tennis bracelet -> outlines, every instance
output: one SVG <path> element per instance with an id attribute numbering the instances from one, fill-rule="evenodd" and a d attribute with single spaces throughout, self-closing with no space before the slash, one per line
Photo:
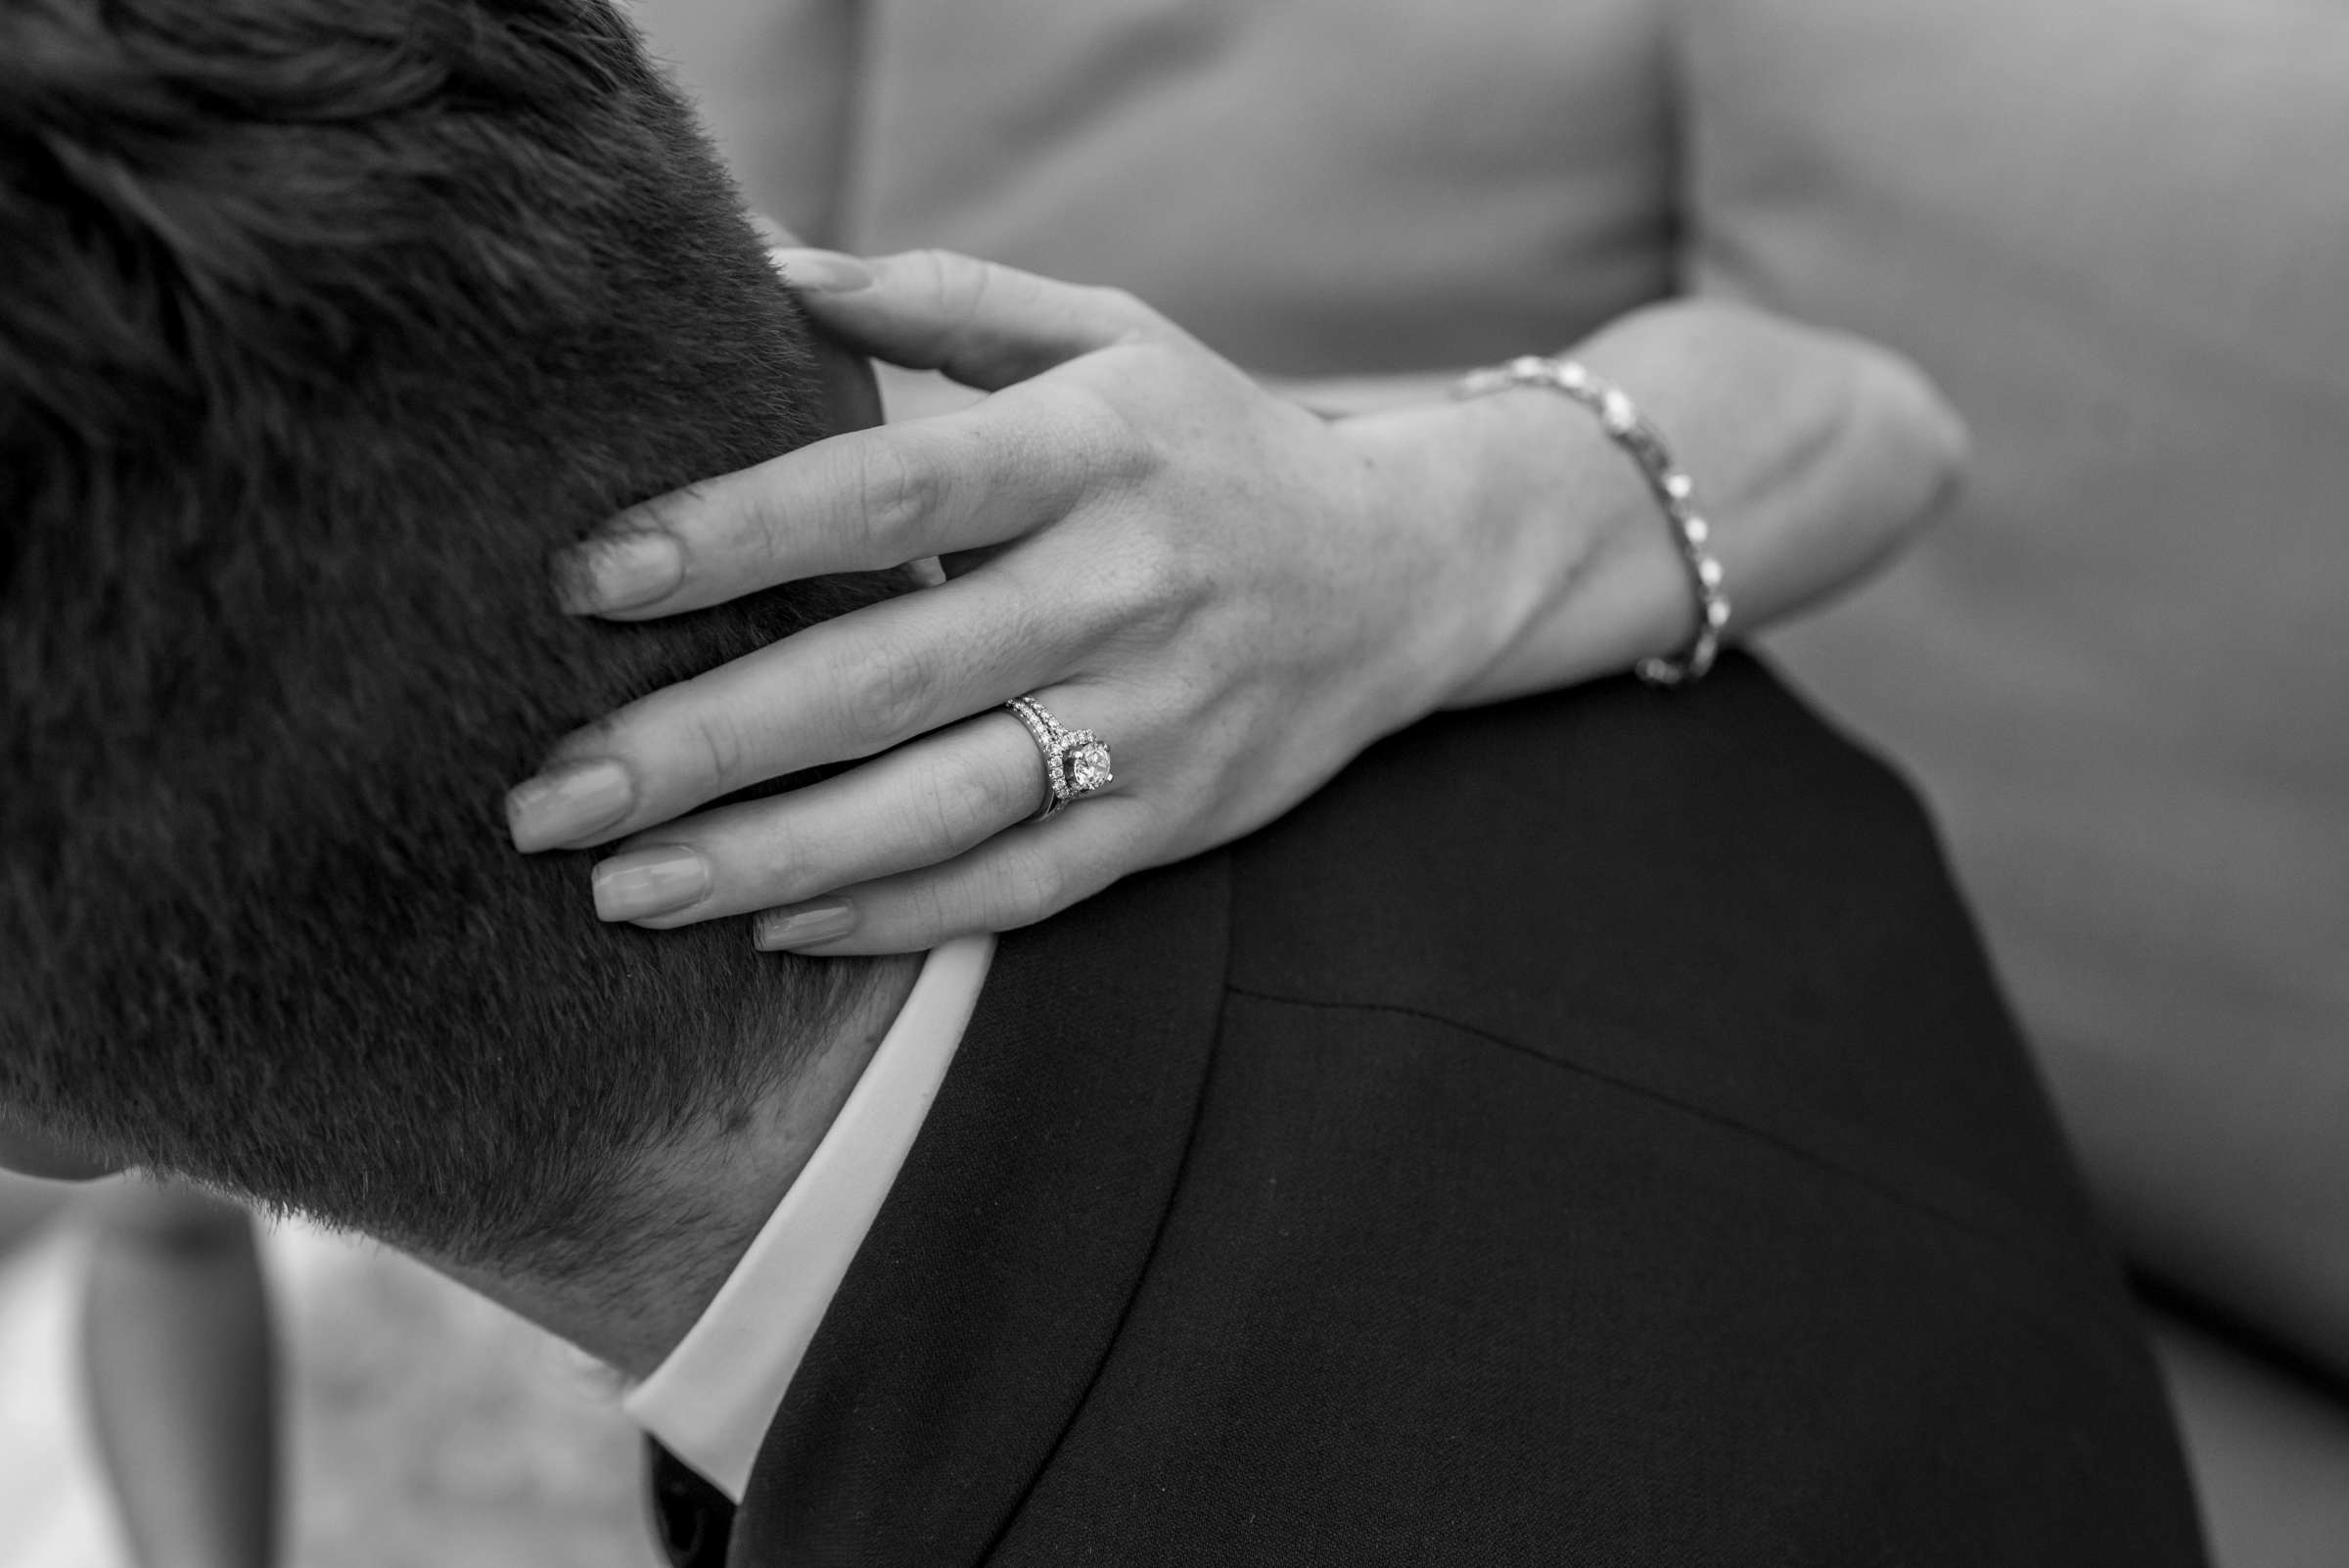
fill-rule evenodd
<path id="1" fill-rule="evenodd" d="M 1723 567 L 1708 548 L 1710 527 L 1696 507 L 1693 482 L 1675 462 L 1661 433 L 1642 415 L 1627 393 L 1572 359 L 1524 355 L 1502 365 L 1472 371 L 1455 387 L 1455 397 L 1476 396 L 1522 387 L 1544 388 L 1560 392 L 1594 413 L 1606 434 L 1636 461 L 1646 484 L 1664 509 L 1694 592 L 1698 619 L 1692 636 L 1678 653 L 1642 659 L 1635 668 L 1639 677 L 1653 686 L 1679 686 L 1700 680 L 1714 664 L 1730 622 L 1730 603 L 1723 589 Z"/>

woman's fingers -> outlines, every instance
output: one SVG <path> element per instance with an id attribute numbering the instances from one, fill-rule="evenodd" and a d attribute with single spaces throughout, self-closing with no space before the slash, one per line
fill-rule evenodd
<path id="1" fill-rule="evenodd" d="M 854 611 L 635 702 L 560 743 L 548 767 L 508 794 L 509 826 L 516 847 L 527 852 L 606 843 L 738 790 L 821 763 L 870 756 L 1057 678 L 1102 631 L 1098 614 L 1079 608 L 1039 616 L 1036 596 L 1008 574 L 989 566 L 946 583 Z"/>
<path id="2" fill-rule="evenodd" d="M 865 609 L 640 701 L 562 743 L 557 764 L 511 796 L 513 839 L 524 851 L 627 842 L 597 868 L 597 904 L 606 917 L 667 927 L 761 907 L 764 944 L 845 954 L 916 950 L 957 933 L 1023 925 L 1053 913 L 1133 869 L 1227 837 L 1276 810 L 1442 681 L 1456 652 L 1418 626 L 1413 606 L 1453 556 L 1397 527 L 1428 489 L 1419 450 L 1363 443 L 1279 399 L 1130 299 L 932 252 L 859 261 L 800 252 L 783 256 L 818 322 L 855 349 L 992 390 L 976 408 L 832 440 L 636 508 L 585 554 L 574 606 L 627 619 L 685 611 L 790 578 L 950 554 L 970 569 L 946 583 Z M 1120 781 L 1045 823 L 1024 823 L 1042 798 L 1042 763 L 1016 720 L 984 711 L 1036 688 L 1065 725 L 1106 724 Z M 875 759 L 834 781 L 656 826 L 778 776 L 852 759 Z M 1151 735 L 1183 737 L 1171 757 L 1153 757 Z M 1086 711 L 1114 690 L 1114 713 Z"/>
<path id="3" fill-rule="evenodd" d="M 599 917 L 666 928 L 809 899 L 833 890 L 953 858 L 1033 815 L 1045 797 L 1043 769 L 1036 749 L 1017 719 L 1008 714 L 988 712 L 844 773 L 788 794 L 730 806 L 662 826 L 598 864 L 591 875 Z"/>
<path id="4" fill-rule="evenodd" d="M 1090 487 L 1121 479 L 1140 455 L 1121 423 L 1097 400 L 1071 392 L 1021 389 L 957 414 L 843 435 L 635 506 L 556 559 L 557 586 L 567 610 L 625 621 L 658 618 L 720 603 L 781 582 L 838 572 L 875 570 L 1000 543 L 1069 512 Z"/>
<path id="5" fill-rule="evenodd" d="M 807 309 L 843 343 L 891 363 L 914 369 L 937 370 L 965 385 L 992 391 L 1029 379 L 1072 358 L 1126 341 L 1182 337 L 1167 319 L 1123 291 L 1071 285 L 951 252 L 929 250 L 862 259 L 829 252 L 784 249 L 772 253 L 787 280 L 798 286 Z"/>
<path id="6" fill-rule="evenodd" d="M 1128 872 L 1168 857 L 1151 850 L 1157 820 L 1144 802 L 1112 794 L 1079 803 L 1050 821 L 1013 828 L 945 862 L 847 887 L 819 898 L 763 911 L 753 923 L 753 941 L 761 948 L 797 950 L 829 957 L 920 951 L 953 936 L 1013 929 L 1035 923 L 1091 896 Z"/>
<path id="7" fill-rule="evenodd" d="M 841 571 L 876 570 L 1004 542 L 1067 513 L 1090 486 L 1129 480 L 1147 457 L 1131 428 L 1095 393 L 1062 384 L 1012 385 L 1093 350 L 1139 339 L 1180 340 L 1178 329 L 1122 292 L 1071 286 L 951 253 L 919 252 L 865 261 L 832 253 L 784 250 L 774 254 L 808 300 L 821 328 L 851 346 L 910 367 L 938 370 L 1001 394 L 957 414 L 844 434 L 729 476 L 685 487 L 631 508 L 556 560 L 557 589 L 567 609 L 627 621 L 701 608 L 787 580 Z"/>

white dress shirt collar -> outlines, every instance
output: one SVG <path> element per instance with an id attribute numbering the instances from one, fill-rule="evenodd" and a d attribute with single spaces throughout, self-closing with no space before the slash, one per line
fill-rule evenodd
<path id="1" fill-rule="evenodd" d="M 993 938 L 983 936 L 951 940 L 928 954 L 914 987 L 815 1152 L 701 1316 L 662 1364 L 623 1398 L 623 1408 L 661 1444 L 739 1503 L 758 1451 L 815 1332 L 914 1142 L 968 1025 L 992 957 Z"/>

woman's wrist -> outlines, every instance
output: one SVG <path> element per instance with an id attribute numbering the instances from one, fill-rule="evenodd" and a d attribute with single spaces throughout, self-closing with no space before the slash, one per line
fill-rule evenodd
<path id="1" fill-rule="evenodd" d="M 1877 346 L 1724 302 L 1683 300 L 1633 312 L 1574 347 L 1573 356 L 1632 393 L 1696 483 L 1738 612 L 1738 631 L 1745 635 L 1845 585 L 1896 549 L 1942 500 L 1964 459 L 1964 429 L 1914 367 Z M 1635 464 L 1588 410 L 1545 389 L 1526 387 L 1458 402 L 1429 403 L 1348 421 L 1425 454 L 1423 488 L 1410 501 L 1478 564 L 1478 581 L 1446 580 L 1445 613 L 1460 622 L 1457 646 L 1485 654 L 1459 661 L 1440 705 L 1466 706 L 1571 685 L 1685 646 L 1697 609 L 1669 520 Z M 1395 389 L 1424 392 L 1430 378 L 1396 378 Z"/>
<path id="2" fill-rule="evenodd" d="M 1389 499 L 1412 508 L 1471 570 L 1431 583 L 1426 638 L 1447 679 L 1434 704 L 1467 707 L 1616 673 L 1685 644 L 1696 609 L 1667 520 L 1631 460 L 1587 411 L 1541 388 L 1451 401 L 1455 371 L 1276 384 L 1283 393 L 1336 416 L 1351 437 L 1384 450 L 1392 471 L 1409 478 Z M 1965 459 L 1965 430 L 1929 383 L 1908 362 L 1875 346 L 1725 301 L 1680 300 L 1629 313 L 1574 346 L 1571 355 L 1627 391 L 1663 433 L 1699 488 L 1744 636 L 1846 585 L 1897 549 L 1947 494 Z"/>
<path id="3" fill-rule="evenodd" d="M 1684 299 L 1631 313 L 1575 349 L 1592 368 L 1629 389 L 1667 436 L 1703 491 L 1745 631 L 1750 633 L 1861 577 L 1906 543 L 1946 498 L 1966 461 L 1964 426 L 1914 365 L 1877 345 L 1727 301 Z"/>
<path id="4" fill-rule="evenodd" d="M 1377 497 L 1431 540 L 1420 625 L 1409 629 L 1425 701 L 1404 722 L 1435 708 L 1468 706 L 1558 687 L 1619 671 L 1684 635 L 1687 591 L 1654 504 L 1634 467 L 1597 425 L 1553 392 L 1528 389 L 1464 400 L 1451 396 L 1457 375 L 1397 377 L 1390 385 L 1415 401 L 1340 420 L 1342 433 L 1377 454 L 1393 482 Z M 1585 602 L 1580 585 L 1602 575 L 1608 589 Z M 1376 389 L 1356 383 L 1361 402 Z"/>
<path id="5" fill-rule="evenodd" d="M 1494 670 L 1511 665 L 1514 651 L 1544 623 L 1607 538 L 1636 516 L 1637 479 L 1626 466 L 1609 465 L 1606 440 L 1592 430 L 1559 429 L 1558 409 L 1516 394 L 1462 402 L 1449 395 L 1456 376 L 1396 378 L 1396 389 L 1416 394 L 1406 405 L 1343 417 L 1336 428 L 1363 456 L 1373 475 L 1366 503 L 1385 514 L 1366 531 L 1372 537 L 1415 539 L 1418 562 L 1410 623 L 1396 627 L 1391 649 L 1397 709 L 1387 728 L 1399 728 L 1438 709 L 1469 705 L 1511 693 L 1488 692 Z M 1519 689 L 1528 691 L 1606 672 L 1597 669 Z"/>

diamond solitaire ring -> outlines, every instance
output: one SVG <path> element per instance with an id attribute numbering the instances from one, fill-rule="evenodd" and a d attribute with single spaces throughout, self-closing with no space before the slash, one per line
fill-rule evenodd
<path id="1" fill-rule="evenodd" d="M 1110 748 L 1090 730 L 1065 730 L 1032 696 L 1020 697 L 1002 705 L 1023 722 L 1042 755 L 1048 796 L 1030 821 L 1037 823 L 1054 815 L 1076 800 L 1097 792 L 1114 782 Z"/>

